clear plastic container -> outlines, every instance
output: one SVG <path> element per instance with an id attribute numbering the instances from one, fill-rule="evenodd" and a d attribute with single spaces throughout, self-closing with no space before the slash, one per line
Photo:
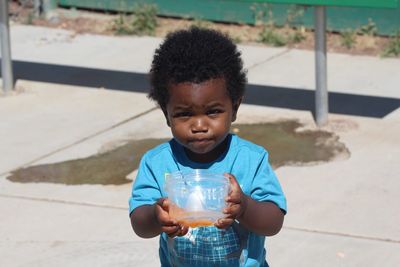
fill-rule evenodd
<path id="1" fill-rule="evenodd" d="M 222 212 L 226 205 L 225 199 L 228 194 L 230 186 L 229 179 L 223 175 L 209 172 L 205 170 L 197 169 L 190 172 L 177 172 L 166 175 L 165 189 L 171 202 L 171 206 L 169 212 L 170 216 L 182 224 L 193 228 L 203 226 L 212 226 L 216 220 L 225 216 Z"/>

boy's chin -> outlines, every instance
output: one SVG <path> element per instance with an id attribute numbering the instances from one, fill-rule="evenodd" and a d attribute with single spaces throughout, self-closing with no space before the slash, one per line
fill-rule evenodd
<path id="1" fill-rule="evenodd" d="M 214 147 L 186 147 L 187 152 L 193 156 L 198 157 L 206 157 L 210 155 L 208 154 L 213 152 L 212 151 L 216 148 Z"/>
<path id="2" fill-rule="evenodd" d="M 218 150 L 218 144 L 217 146 L 213 145 L 209 146 L 186 146 L 185 149 L 187 154 L 190 159 L 194 161 L 206 163 L 211 162 L 215 160 L 219 157 L 222 152 L 219 148 Z"/>
<path id="3" fill-rule="evenodd" d="M 190 152 L 192 154 L 200 156 L 204 156 L 205 155 L 213 150 L 213 148 L 194 148 L 190 147 L 192 148 L 187 148 Z"/>

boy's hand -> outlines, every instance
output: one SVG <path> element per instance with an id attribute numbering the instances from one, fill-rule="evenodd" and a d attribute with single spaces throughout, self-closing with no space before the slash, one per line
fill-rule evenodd
<path id="1" fill-rule="evenodd" d="M 188 227 L 184 226 L 181 225 L 169 216 L 169 209 L 170 203 L 168 199 L 166 198 L 161 198 L 155 203 L 154 208 L 154 214 L 157 222 L 161 228 L 161 231 L 166 233 L 168 236 L 172 238 L 178 236 L 185 236 L 188 231 Z"/>
<path id="2" fill-rule="evenodd" d="M 247 197 L 242 191 L 235 177 L 231 174 L 225 173 L 224 175 L 229 178 L 230 182 L 231 189 L 226 199 L 227 205 L 223 212 L 227 215 L 225 217 L 218 220 L 215 224 L 216 228 L 224 229 L 228 228 L 233 222 L 236 219 L 240 218 L 243 214 L 246 209 L 247 205 Z"/>

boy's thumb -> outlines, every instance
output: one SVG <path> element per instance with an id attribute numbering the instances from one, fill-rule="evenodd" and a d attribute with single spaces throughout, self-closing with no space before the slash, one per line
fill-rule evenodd
<path id="1" fill-rule="evenodd" d="M 238 184 L 237 180 L 236 180 L 235 176 L 231 175 L 233 174 L 228 173 L 224 173 L 224 176 L 228 178 L 231 184 Z"/>
<path id="2" fill-rule="evenodd" d="M 169 202 L 168 198 L 160 198 L 159 200 L 158 198 L 157 205 L 158 205 L 164 210 L 169 211 Z"/>

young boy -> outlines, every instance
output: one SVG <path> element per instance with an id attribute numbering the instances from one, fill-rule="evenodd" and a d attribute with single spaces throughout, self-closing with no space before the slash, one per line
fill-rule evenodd
<path id="1" fill-rule="evenodd" d="M 236 119 L 236 115 L 243 96 L 246 82 L 246 75 L 240 55 L 235 44 L 226 36 L 214 30 L 194 28 L 182 30 L 168 35 L 165 41 L 155 52 L 150 73 L 152 87 L 149 97 L 157 102 L 165 116 L 167 125 L 171 128 L 173 139 L 147 152 L 142 159 L 129 201 L 131 224 L 136 234 L 146 239 L 160 235 L 160 246 L 159 251 L 161 266 L 231 266 L 268 266 L 264 246 L 265 236 L 272 236 L 280 231 L 286 211 L 286 200 L 279 183 L 268 161 L 268 152 L 263 148 L 229 133 L 231 124 Z M 215 173 L 224 173 L 230 179 L 231 189 L 227 200 L 227 207 L 224 211 L 225 217 L 217 221 L 214 226 L 189 229 L 168 216 L 169 202 L 164 187 L 164 174 L 179 171 L 186 171 L 191 169 L 206 169 Z"/>

